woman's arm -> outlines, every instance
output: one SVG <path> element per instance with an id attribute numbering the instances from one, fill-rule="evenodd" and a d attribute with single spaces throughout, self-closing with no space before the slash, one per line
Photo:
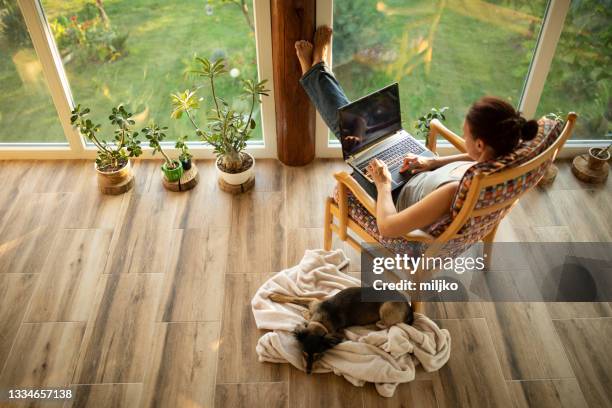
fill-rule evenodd
<path id="1" fill-rule="evenodd" d="M 377 225 L 380 233 L 386 237 L 399 237 L 414 230 L 428 226 L 441 218 L 449 212 L 451 203 L 459 185 L 458 181 L 448 183 L 435 190 L 418 202 L 398 213 L 392 200 L 391 189 L 391 176 L 385 164 L 375 158 L 370 166 L 370 172 L 376 184 L 378 195 L 376 210 Z"/>
<path id="2" fill-rule="evenodd" d="M 414 154 L 410 154 L 405 157 L 401 170 L 400 168 L 401 173 L 408 171 L 412 174 L 416 174 L 420 172 L 432 170 L 436 169 L 450 163 L 457 161 L 472 161 L 468 154 L 461 154 L 439 157 L 431 157 L 419 156 Z"/>
<path id="3" fill-rule="evenodd" d="M 453 162 L 460 161 L 473 161 L 473 160 L 467 153 L 464 153 L 460 154 L 452 155 L 448 156 L 444 156 L 436 157 L 436 163 L 439 165 L 436 167 L 440 167 Z"/>

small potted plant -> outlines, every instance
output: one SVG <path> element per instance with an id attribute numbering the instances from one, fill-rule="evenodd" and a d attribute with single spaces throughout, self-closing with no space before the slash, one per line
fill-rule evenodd
<path id="1" fill-rule="evenodd" d="M 611 144 L 604 148 L 600 148 L 592 147 L 589 150 L 588 167 L 593 170 L 598 170 L 602 168 L 607 161 L 610 160 L 611 155 L 610 152 L 612 148 L 612 144 Z"/>
<path id="2" fill-rule="evenodd" d="M 448 107 L 444 107 L 439 109 L 433 107 L 427 114 L 420 117 L 418 119 L 415 123 L 415 128 L 417 132 L 417 137 L 424 137 L 426 141 L 428 137 L 430 129 L 430 124 L 433 119 L 437 119 L 441 121 L 447 120 L 444 113 L 448 110 Z"/>
<path id="3" fill-rule="evenodd" d="M 183 169 L 186 171 L 190 169 L 192 164 L 191 161 L 192 157 L 193 157 L 189 150 L 189 148 L 186 142 L 188 137 L 189 136 L 185 135 L 178 138 L 175 145 L 175 148 L 180 150 L 179 161 L 180 159 Z"/>
<path id="4" fill-rule="evenodd" d="M 142 155 L 142 150 L 138 136 L 138 132 L 133 131 L 132 127 L 135 123 L 131 114 L 121 105 L 113 107 L 109 119 L 111 123 L 117 127 L 113 141 L 109 142 L 97 136 L 102 125 L 95 124 L 87 117 L 90 112 L 90 108 L 82 108 L 80 104 L 72 110 L 70 119 L 72 124 L 92 143 L 97 147 L 97 153 L 95 163 L 95 168 L 98 175 L 98 184 L 101 192 L 108 194 L 119 194 L 129 190 L 132 186 L 131 181 L 133 177 L 131 168 L 130 159 Z"/>
<path id="5" fill-rule="evenodd" d="M 153 150 L 153 155 L 158 152 L 163 156 L 164 162 L 161 167 L 163 173 L 166 179 L 171 182 L 174 182 L 179 180 L 183 174 L 183 168 L 180 160 L 172 160 L 164 151 L 161 145 L 161 143 L 166 136 L 165 132 L 168 127 L 159 127 L 156 123 L 151 123 L 150 125 L 142 129 L 142 132 L 149 141 L 149 145 Z"/>
<path id="6" fill-rule="evenodd" d="M 267 96 L 269 91 L 265 86 L 266 80 L 259 82 L 248 80 L 243 80 L 243 96 L 249 100 L 251 105 L 248 115 L 234 109 L 224 100 L 216 95 L 215 79 L 227 72 L 223 59 L 212 62 L 207 59 L 197 57 L 196 61 L 199 65 L 199 70 L 192 71 L 200 76 L 208 79 L 213 101 L 205 128 L 200 128 L 195 121 L 194 111 L 199 109 L 199 100 L 195 90 L 189 90 L 172 95 L 173 111 L 171 116 L 176 119 L 181 118 L 183 113 L 185 114 L 194 128 L 197 136 L 212 146 L 217 157 L 216 164 L 219 176 L 226 184 L 237 185 L 245 183 L 254 176 L 255 159 L 245 151 L 246 143 L 256 125 L 253 115 L 255 104 L 261 102 L 260 96 Z"/>

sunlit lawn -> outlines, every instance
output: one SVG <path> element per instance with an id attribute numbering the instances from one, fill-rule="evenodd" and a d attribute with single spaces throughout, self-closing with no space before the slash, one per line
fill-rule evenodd
<path id="1" fill-rule="evenodd" d="M 236 79 L 228 77 L 218 85 L 218 94 L 230 102 L 236 98 L 236 107 L 249 106 L 235 97 L 241 90 L 240 78 L 256 78 L 255 41 L 239 9 L 232 5 L 215 7 L 212 16 L 206 15 L 203 1 L 185 1 L 105 0 L 105 8 L 113 26 L 130 33 L 127 45 L 128 55 L 115 62 L 99 64 L 78 64 L 70 61 L 65 66 L 75 102 L 91 107 L 95 120 L 105 124 L 111 107 L 120 103 L 126 104 L 137 116 L 139 126 L 153 119 L 169 127 L 169 136 L 195 133 L 185 120 L 178 121 L 170 118 L 170 94 L 202 83 L 201 79 L 185 78 L 182 73 L 195 54 L 210 58 L 214 53 L 227 55 L 229 68 L 238 68 L 241 75 Z M 8 121 L 13 114 L 12 124 L 17 132 L 34 141 L 50 140 L 48 133 L 49 123 L 53 121 L 51 109 L 46 109 L 45 114 L 35 118 L 16 116 L 22 107 L 18 104 L 7 112 Z M 70 16 L 80 9 L 86 1 L 42 0 L 49 21 L 60 15 Z M 209 86 L 200 89 L 200 94 L 206 97 L 210 95 Z M 10 103 L 4 96 L 0 96 L 3 111 Z M 260 128 L 252 137 L 261 138 Z M 202 111 L 199 116 L 205 117 Z"/>
<path id="2" fill-rule="evenodd" d="M 434 107 L 448 106 L 447 125 L 456 131 L 461 131 L 462 121 L 470 104 L 483 95 L 497 95 L 516 105 L 528 70 L 529 61 L 539 28 L 539 23 L 530 33 L 528 21 L 507 18 L 491 21 L 466 13 L 457 6 L 459 2 L 452 2 L 442 11 L 439 22 L 429 37 L 436 11 L 436 2 L 420 2 L 390 1 L 386 4 L 384 23 L 378 28 L 390 34 L 381 38 L 380 47 L 400 53 L 394 61 L 378 63 L 371 61 L 352 61 L 335 67 L 335 73 L 351 99 L 362 96 L 392 82 L 399 81 L 404 127 L 411 130 L 416 119 Z M 426 51 L 415 57 L 411 45 L 423 43 L 426 39 L 432 49 L 430 62 L 426 64 Z M 407 53 L 413 58 L 404 58 L 405 62 L 400 57 Z M 417 65 L 410 71 L 412 61 Z"/>
<path id="3" fill-rule="evenodd" d="M 404 128 L 412 129 L 414 121 L 432 107 L 449 106 L 447 125 L 458 132 L 470 103 L 484 95 L 498 95 L 517 106 L 543 15 L 545 2 L 541 0 L 528 11 L 481 3 L 449 0 L 445 2 L 391 0 L 386 2 L 361 0 L 369 13 L 378 7 L 383 18 L 365 27 L 379 50 L 389 51 L 395 55 L 384 62 L 356 54 L 335 63 L 334 70 L 349 97 L 354 99 L 399 80 Z M 236 5 L 215 7 L 211 16 L 206 14 L 204 1 L 105 0 L 104 4 L 112 25 L 120 30 L 129 32 L 128 55 L 115 62 L 102 64 L 69 62 L 65 65 L 75 102 L 92 107 L 97 122 L 105 123 L 111 107 L 122 102 L 136 114 L 140 126 L 153 119 L 169 127 L 171 137 L 194 133 L 187 122 L 170 119 L 170 94 L 193 86 L 202 80 L 184 77 L 183 73 L 194 54 L 202 56 L 227 55 L 229 67 L 241 70 L 238 78 L 228 78 L 219 85 L 220 94 L 231 102 L 240 90 L 240 79 L 256 77 L 255 40 Z M 14 55 L 3 56 L 0 66 L 0 140 L 47 141 L 63 140 L 63 135 L 44 85 L 23 83 L 11 59 Z M 48 20 L 61 15 L 70 16 L 82 8 L 85 0 L 43 0 Z M 547 84 L 545 109 L 555 110 L 556 101 L 567 99 L 561 87 Z M 589 101 L 574 95 L 579 105 L 572 108 L 579 111 L 590 109 Z M 209 87 L 200 89 L 201 96 L 209 97 Z M 445 5 L 436 23 L 439 3 Z M 253 138 L 261 138 L 261 127 L 257 128 Z M 465 4 L 477 4 L 481 7 L 466 9 Z M 336 36 L 335 45 L 348 39 Z M 244 103 L 236 99 L 237 108 Z"/>

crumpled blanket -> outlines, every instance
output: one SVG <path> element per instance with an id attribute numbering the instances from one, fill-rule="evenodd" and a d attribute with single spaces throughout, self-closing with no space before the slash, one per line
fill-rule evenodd
<path id="1" fill-rule="evenodd" d="M 343 377 L 354 385 L 362 386 L 367 382 L 374 383 L 379 394 L 386 397 L 392 397 L 398 384 L 413 381 L 417 364 L 421 364 L 426 372 L 438 370 L 449 360 L 451 346 L 450 333 L 445 329 L 440 329 L 432 320 L 416 312 L 413 326 L 402 323 L 388 328 L 376 325 L 350 327 L 344 330 L 345 341 L 325 353 L 313 366 L 313 373 L 332 372 Z M 305 371 L 305 362 L 299 344 L 292 333 L 296 326 L 305 323 L 302 313 L 307 308 L 289 303 L 276 303 L 269 299 L 270 294 L 275 293 L 293 296 L 315 297 L 324 299 L 348 287 L 361 285 L 359 280 L 340 271 L 349 262 L 343 251 L 308 250 L 299 264 L 276 274 L 262 285 L 253 297 L 251 304 L 257 328 L 270 330 L 259 339 L 256 349 L 260 362 L 291 363 L 297 369 Z"/>

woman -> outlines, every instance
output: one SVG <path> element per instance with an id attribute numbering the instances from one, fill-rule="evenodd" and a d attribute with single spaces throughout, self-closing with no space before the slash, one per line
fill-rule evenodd
<path id="1" fill-rule="evenodd" d="M 395 205 L 391 193 L 391 177 L 386 165 L 376 158 L 368 165 L 368 170 L 375 183 L 378 193 L 376 212 L 377 225 L 381 235 L 388 237 L 398 237 L 416 229 L 423 229 L 441 218 L 448 213 L 461 179 L 467 169 L 478 162 L 483 162 L 508 153 L 515 149 L 522 140 L 532 140 L 537 133 L 538 127 L 536 120 L 526 120 L 508 103 L 501 99 L 493 97 L 484 97 L 471 106 L 463 124 L 463 132 L 467 153 L 444 157 L 428 158 L 410 155 L 405 158 L 401 171 L 414 174 L 402 189 Z M 337 109 L 349 102 L 338 82 L 326 65 L 325 61 L 330 43 L 332 32 L 331 28 L 323 26 L 318 28 L 315 34 L 315 46 L 307 41 L 298 41 L 295 45 L 303 74 L 300 82 L 318 111 L 331 130 L 340 138 L 340 131 L 337 116 Z"/>

